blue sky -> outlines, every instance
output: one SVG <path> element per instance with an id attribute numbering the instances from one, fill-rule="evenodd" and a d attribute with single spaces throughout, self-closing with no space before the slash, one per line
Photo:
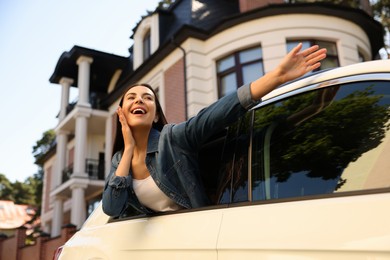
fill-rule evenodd
<path id="1" fill-rule="evenodd" d="M 160 0 L 144 0 L 140 1 L 130 0 L 68 0 L 64 1 L 54 0 L 0 0 L 0 100 L 0 173 L 5 174 L 10 181 L 24 181 L 28 176 L 32 176 L 38 169 L 34 162 L 32 148 L 45 131 L 55 127 L 58 122 L 56 116 L 59 112 L 60 102 L 60 85 L 48 83 L 59 58 L 64 51 L 68 51 L 75 45 L 128 57 L 128 49 L 132 44 L 130 37 L 135 26 L 146 13 L 155 9 Z"/>

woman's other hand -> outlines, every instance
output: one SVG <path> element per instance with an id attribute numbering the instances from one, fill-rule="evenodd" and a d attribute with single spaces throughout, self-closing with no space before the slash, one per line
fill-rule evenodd
<path id="1" fill-rule="evenodd" d="M 134 149 L 135 144 L 135 140 L 132 134 L 131 128 L 130 127 L 125 116 L 121 107 L 118 107 L 117 112 L 118 117 L 121 124 L 123 138 L 124 140 L 124 148 L 125 150 L 131 148 L 129 149 Z"/>

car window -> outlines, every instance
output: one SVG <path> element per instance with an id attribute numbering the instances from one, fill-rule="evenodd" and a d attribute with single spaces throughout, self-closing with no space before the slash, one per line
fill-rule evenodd
<path id="1" fill-rule="evenodd" d="M 251 185 L 251 195 L 253 201 L 329 194 L 352 191 L 375 189 L 390 187 L 390 165 L 385 154 L 390 152 L 390 135 L 389 131 L 390 109 L 390 82 L 371 81 L 340 85 L 319 89 L 291 97 L 278 102 L 261 107 L 254 112 L 251 171 L 252 178 Z"/>
<path id="2" fill-rule="evenodd" d="M 230 126 L 223 151 L 218 177 L 216 204 L 227 204 L 233 202 L 241 202 L 248 201 L 248 151 L 250 140 L 250 132 L 251 116 L 248 112 L 244 117 L 239 120 L 236 124 Z"/>
<path id="3" fill-rule="evenodd" d="M 224 129 L 224 130 L 212 136 L 202 147 L 199 152 L 199 169 L 204 186 L 207 194 L 212 204 L 216 204 L 217 196 L 217 189 L 219 173 L 221 168 L 223 164 L 222 160 L 225 148 L 225 143 L 229 138 L 229 133 L 228 129 Z"/>

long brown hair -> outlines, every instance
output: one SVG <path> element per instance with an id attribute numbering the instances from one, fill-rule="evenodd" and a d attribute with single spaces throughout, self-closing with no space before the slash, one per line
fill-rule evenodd
<path id="1" fill-rule="evenodd" d="M 132 88 L 136 86 L 143 86 L 149 89 L 153 92 L 155 98 L 156 110 L 156 115 L 158 116 L 158 120 L 157 122 L 153 122 L 152 127 L 153 128 L 159 131 L 161 131 L 163 127 L 167 124 L 167 121 L 155 91 L 154 90 L 149 84 L 143 83 L 139 83 L 131 85 L 124 91 L 124 92 L 120 101 L 119 106 L 122 107 L 125 94 Z M 113 154 L 124 149 L 124 141 L 120 123 L 118 115 L 116 115 L 116 128 L 115 139 L 113 149 Z"/>

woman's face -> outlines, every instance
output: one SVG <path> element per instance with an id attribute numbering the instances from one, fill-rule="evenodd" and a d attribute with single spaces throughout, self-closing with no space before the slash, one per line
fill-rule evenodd
<path id="1" fill-rule="evenodd" d="M 142 86 L 135 86 L 128 90 L 125 94 L 123 100 L 122 106 L 122 110 L 125 116 L 130 127 L 134 128 L 135 127 L 145 126 L 150 127 L 152 126 L 153 122 L 156 118 L 156 106 L 155 97 L 153 93 L 149 88 Z"/>

